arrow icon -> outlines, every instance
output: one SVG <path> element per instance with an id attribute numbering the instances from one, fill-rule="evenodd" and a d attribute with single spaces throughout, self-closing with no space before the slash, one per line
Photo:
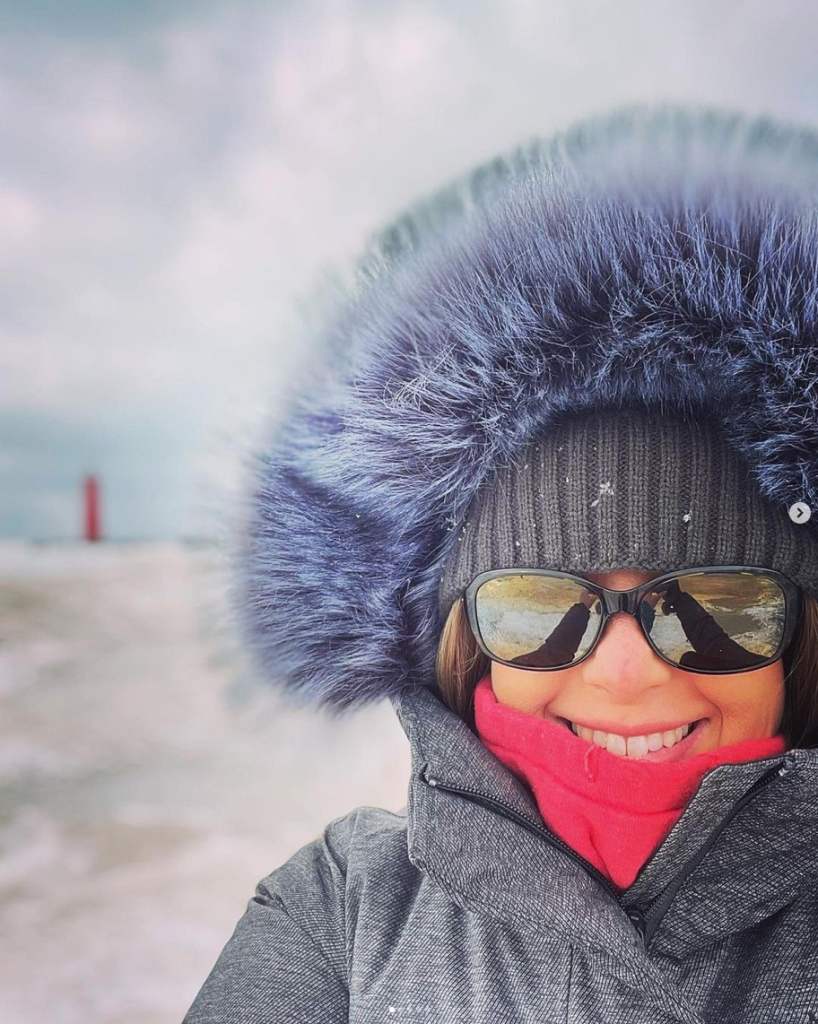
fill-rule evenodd
<path id="1" fill-rule="evenodd" d="M 807 523 L 811 516 L 811 510 L 810 506 L 803 502 L 796 502 L 789 507 L 789 515 L 792 521 L 799 524 Z"/>

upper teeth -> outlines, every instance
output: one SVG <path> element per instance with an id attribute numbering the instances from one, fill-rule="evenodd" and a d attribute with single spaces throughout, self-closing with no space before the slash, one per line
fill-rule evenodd
<path id="1" fill-rule="evenodd" d="M 645 757 L 648 752 L 656 751 L 663 747 L 672 747 L 690 732 L 692 723 L 667 731 L 627 737 L 590 728 L 571 722 L 571 728 L 574 733 L 582 738 L 606 749 L 613 754 L 635 758 Z"/>

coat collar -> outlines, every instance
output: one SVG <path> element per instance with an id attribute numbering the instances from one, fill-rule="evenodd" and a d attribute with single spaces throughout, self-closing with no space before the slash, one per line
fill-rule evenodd
<path id="1" fill-rule="evenodd" d="M 541 931 L 558 932 L 570 941 L 621 955 L 623 948 L 633 947 L 636 932 L 624 909 L 662 910 L 660 927 L 649 939 L 654 950 L 672 949 L 675 956 L 762 921 L 802 893 L 809 879 L 818 875 L 818 859 L 813 852 L 815 828 L 818 823 L 818 749 L 795 749 L 782 756 L 739 764 L 720 765 L 707 773 L 674 827 L 627 890 L 617 896 L 568 853 L 536 832 L 546 827 L 530 789 L 485 747 L 477 735 L 430 687 L 407 687 L 390 699 L 411 746 L 411 777 L 407 803 L 408 857 L 420 870 L 432 876 L 458 905 Z M 667 902 L 683 866 L 690 869 L 673 899 Z M 755 793 L 744 805 L 739 802 L 755 783 Z M 449 791 L 449 787 L 467 791 L 473 798 Z"/>

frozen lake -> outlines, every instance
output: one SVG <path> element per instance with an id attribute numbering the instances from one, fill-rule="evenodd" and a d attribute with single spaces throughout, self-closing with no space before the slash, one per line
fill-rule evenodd
<path id="1" fill-rule="evenodd" d="M 409 745 L 388 700 L 335 722 L 323 713 L 282 707 L 276 693 L 254 681 L 225 623 L 224 573 L 218 548 L 169 543 L 76 544 L 0 543 L 0 860 L 0 1022 L 8 1024 L 179 1024 L 261 879 L 317 834 L 329 820 L 363 803 L 398 810 L 405 805 L 409 768 Z"/>

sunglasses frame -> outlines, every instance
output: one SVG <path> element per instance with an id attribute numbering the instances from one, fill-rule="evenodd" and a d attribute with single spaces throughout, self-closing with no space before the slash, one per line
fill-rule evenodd
<path id="1" fill-rule="evenodd" d="M 667 572 L 629 590 L 613 590 L 591 582 L 579 574 L 544 568 L 513 567 L 487 570 L 476 575 L 464 590 L 462 595 L 470 627 L 481 650 L 490 660 L 531 671 L 560 671 L 575 667 L 592 654 L 603 636 L 608 619 L 615 613 L 623 611 L 633 615 L 650 647 L 664 662 L 684 671 L 710 675 L 725 675 L 757 670 L 775 662 L 781 657 L 792 640 L 800 618 L 803 605 L 801 589 L 785 575 L 775 570 L 758 566 L 726 565 L 693 567 Z M 784 626 L 781 641 L 774 655 L 760 664 L 734 669 L 710 670 L 681 665 L 668 658 L 658 650 L 638 612 L 645 594 L 658 589 L 657 584 L 693 574 L 712 573 L 729 571 L 749 572 L 769 578 L 782 589 L 785 600 Z M 572 580 L 594 593 L 600 598 L 601 620 L 597 633 L 588 650 L 579 658 L 564 666 L 525 666 L 497 657 L 489 651 L 479 629 L 476 604 L 478 590 L 486 582 L 499 577 L 541 575 Z"/>

